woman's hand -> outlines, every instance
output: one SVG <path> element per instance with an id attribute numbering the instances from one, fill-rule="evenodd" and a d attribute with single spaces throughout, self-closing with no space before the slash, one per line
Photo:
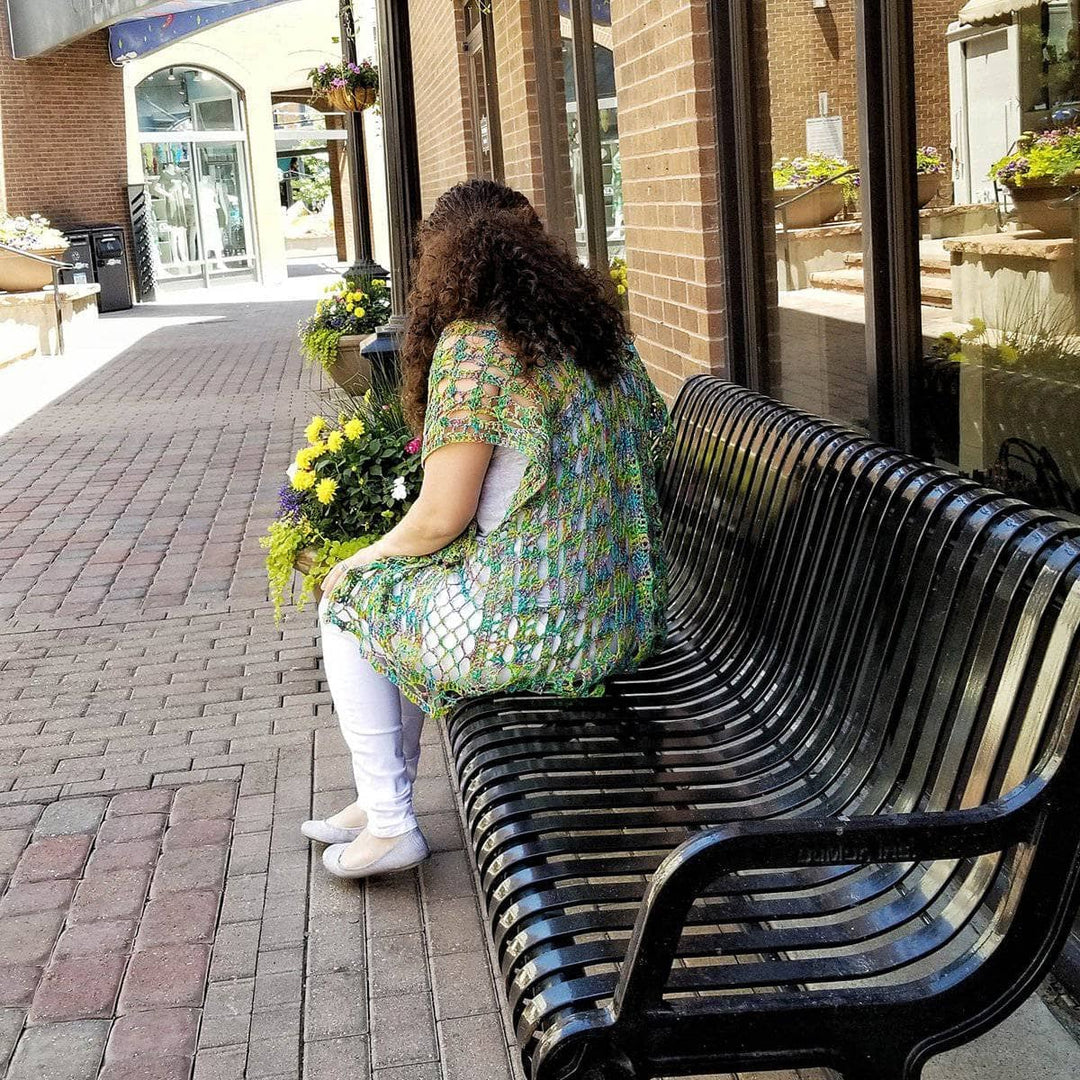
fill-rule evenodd
<path id="1" fill-rule="evenodd" d="M 372 544 L 334 565 L 323 580 L 321 588 L 324 596 L 329 596 L 344 578 L 346 573 L 352 569 L 359 569 L 374 562 L 381 556 L 377 550 L 378 544 Z"/>

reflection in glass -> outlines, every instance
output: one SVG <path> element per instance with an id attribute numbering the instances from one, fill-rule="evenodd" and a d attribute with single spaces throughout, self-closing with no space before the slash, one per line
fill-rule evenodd
<path id="1" fill-rule="evenodd" d="M 238 131 L 242 127 L 238 93 L 233 86 L 212 73 L 192 68 L 172 67 L 155 73 L 141 83 L 136 92 L 136 104 L 140 132 L 206 131 Z"/>
<path id="2" fill-rule="evenodd" d="M 935 205 L 949 227 L 940 229 L 940 255 L 949 269 L 947 323 L 925 327 L 926 355 L 913 380 L 915 448 L 923 455 L 1032 503 L 1072 515 L 1080 512 L 1080 306 L 1077 284 L 1077 242 L 1080 211 L 1080 36 L 1075 3 L 1059 0 L 1003 14 L 993 21 L 939 28 L 937 51 L 920 50 L 916 84 L 922 97 L 930 96 L 931 70 L 949 65 L 949 137 L 954 150 L 951 181 L 944 184 Z M 920 140 L 940 140 L 941 121 L 923 107 L 918 119 Z"/>
<path id="3" fill-rule="evenodd" d="M 855 95 L 854 29 L 850 20 L 835 22 L 833 9 L 817 10 L 810 4 L 793 5 L 782 0 L 767 0 L 753 6 L 757 34 L 764 44 L 764 70 L 758 72 L 759 110 L 771 139 L 772 185 L 764 197 L 767 247 L 775 252 L 776 288 L 767 389 L 774 396 L 797 407 L 865 429 L 869 424 L 863 231 L 858 202 L 858 116 Z"/>
<path id="4" fill-rule="evenodd" d="M 615 77 L 610 10 L 608 0 L 593 0 L 591 22 L 602 179 L 602 199 L 608 260 L 625 258 L 625 237 L 621 161 L 619 152 L 618 108 Z M 587 218 L 591 202 L 586 191 L 579 113 L 580 108 L 573 53 L 576 32 L 568 0 L 559 0 L 559 19 L 562 49 L 567 133 L 574 212 L 574 233 L 579 259 L 589 262 Z"/>
<path id="5" fill-rule="evenodd" d="M 246 153 L 239 97 L 235 88 L 213 74 L 189 68 L 168 68 L 147 78 L 135 89 L 140 128 L 142 135 L 143 170 L 147 188 L 153 261 L 159 282 L 202 279 L 206 284 L 214 277 L 250 273 L 255 263 L 249 242 L 249 190 Z"/>

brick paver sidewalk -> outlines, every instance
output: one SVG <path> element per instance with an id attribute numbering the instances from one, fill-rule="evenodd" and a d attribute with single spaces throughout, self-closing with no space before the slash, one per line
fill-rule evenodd
<path id="1" fill-rule="evenodd" d="M 296 824 L 349 801 L 350 773 L 320 676 L 312 608 L 275 627 L 268 605 L 258 540 L 275 508 L 277 489 L 315 400 L 293 344 L 295 325 L 311 303 L 200 301 L 176 309 L 200 321 L 157 330 L 0 441 L 0 1007 L 0 1074 L 15 1080 L 222 1080 L 303 1077 L 309 1080 L 502 1080 L 509 1075 L 506 1046 L 438 732 L 427 731 L 417 802 L 436 854 L 422 871 L 363 888 L 328 879 Z"/>
<path id="2" fill-rule="evenodd" d="M 211 301 L 199 297 L 170 313 L 202 320 L 158 329 L 0 441 L 0 1000 L 0 1075 L 13 1080 L 263 1080 L 508 1080 L 508 1052 L 439 734 L 427 730 L 416 795 L 423 828 L 436 853 L 419 871 L 360 887 L 329 879 L 296 826 L 303 817 L 328 813 L 352 798 L 349 766 L 320 676 L 313 611 L 298 613 L 275 627 L 266 598 L 259 538 L 275 508 L 276 492 L 314 402 L 293 343 L 295 324 L 311 303 Z M 926 1080 L 1019 1080 L 1034 1063 L 1044 1080 L 1080 1075 L 1080 1051 L 1036 1001 L 985 1040 L 931 1065 Z"/>

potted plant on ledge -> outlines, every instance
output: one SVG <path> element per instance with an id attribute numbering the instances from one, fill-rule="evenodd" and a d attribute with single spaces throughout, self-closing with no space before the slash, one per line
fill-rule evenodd
<path id="1" fill-rule="evenodd" d="M 813 228 L 830 221 L 854 203 L 857 186 L 857 178 L 850 163 L 843 159 L 819 153 L 804 156 L 778 159 L 773 165 L 774 204 L 778 209 L 778 214 L 787 229 Z M 801 192 L 809 192 L 797 198 Z"/>
<path id="2" fill-rule="evenodd" d="M 51 227 L 50 222 L 40 214 L 33 214 L 28 217 L 22 216 L 0 218 L 0 263 L 0 291 L 13 292 L 30 292 L 43 289 L 53 282 L 53 266 L 32 256 L 57 260 L 69 249 L 69 243 L 62 233 Z"/>
<path id="3" fill-rule="evenodd" d="M 917 149 L 916 157 L 917 189 L 918 204 L 920 209 L 926 207 L 938 193 L 946 171 L 946 161 L 934 146 L 925 146 Z"/>
<path id="4" fill-rule="evenodd" d="M 1062 237 L 1071 235 L 1073 213 L 1079 207 L 1061 204 L 1072 191 L 1080 187 L 1080 128 L 1069 127 L 1039 133 L 1024 132 L 1017 141 L 1015 149 L 992 166 L 990 176 L 1007 187 L 1013 201 L 1016 218 L 1020 226 L 1037 230 L 1049 237 Z"/>
<path id="5" fill-rule="evenodd" d="M 370 366 L 362 351 L 368 336 L 389 319 L 391 306 L 390 294 L 385 280 L 344 278 L 327 287 L 325 296 L 317 302 L 314 314 L 298 326 L 302 354 L 310 363 L 318 363 L 332 380 L 347 392 L 358 396 L 371 386 Z"/>
<path id="6" fill-rule="evenodd" d="M 389 388 L 371 391 L 357 399 L 351 413 L 341 413 L 334 422 L 321 415 L 314 416 L 304 432 L 308 443 L 298 450 L 279 495 L 279 512 L 261 542 L 267 552 L 266 567 L 276 618 L 280 618 L 283 601 L 295 570 L 304 575 L 296 606 L 301 609 L 310 597 L 319 598 L 321 582 L 333 565 L 381 537 L 399 522 L 420 491 L 420 441 L 408 431 L 397 394 Z"/>
<path id="7" fill-rule="evenodd" d="M 358 64 L 344 61 L 336 64 L 325 63 L 311 70 L 309 74 L 313 102 L 331 110 L 346 112 L 359 112 L 375 104 L 378 92 L 378 71 L 369 59 Z"/>

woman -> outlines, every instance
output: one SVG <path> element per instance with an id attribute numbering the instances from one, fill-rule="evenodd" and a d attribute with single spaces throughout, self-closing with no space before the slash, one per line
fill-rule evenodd
<path id="1" fill-rule="evenodd" d="M 358 800 L 328 819 L 303 823 L 305 836 L 331 844 L 323 853 L 324 866 L 336 876 L 358 878 L 413 867 L 429 853 L 410 801 L 424 715 L 443 715 L 456 699 L 496 690 L 576 695 L 601 693 L 604 677 L 640 666 L 662 638 L 665 589 L 655 478 L 667 431 L 667 412 L 636 354 L 605 277 L 583 267 L 549 234 L 525 197 L 503 185 L 480 180 L 459 184 L 441 197 L 420 229 L 418 258 L 401 356 L 406 417 L 422 435 L 423 483 L 415 503 L 400 523 L 377 542 L 334 567 L 326 578 L 320 616 L 326 675 L 354 766 Z"/>

